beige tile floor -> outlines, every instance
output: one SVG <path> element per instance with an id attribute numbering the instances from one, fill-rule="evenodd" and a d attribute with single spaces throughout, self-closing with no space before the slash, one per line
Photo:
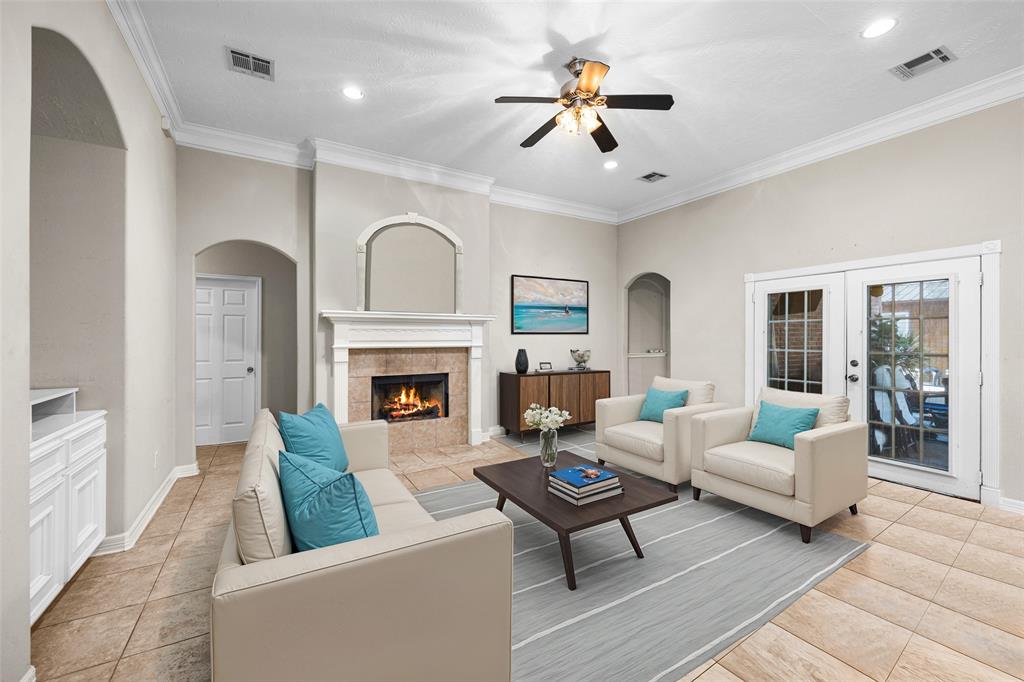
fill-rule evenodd
<path id="1" fill-rule="evenodd" d="M 690 680 L 909 680 L 914 679 L 977 680 L 1024 679 L 1024 516 L 883 482 L 870 481 L 869 494 L 855 518 L 844 512 L 826 522 L 826 529 L 872 543 L 871 547 L 750 636 L 683 678 Z M 39 680 L 209 680 L 209 591 L 229 519 L 231 499 L 244 448 L 241 443 L 197 449 L 200 475 L 177 481 L 134 549 L 90 560 L 38 622 L 32 633 L 32 660 Z M 392 456 L 392 468 L 412 490 L 471 480 L 473 466 L 520 458 L 529 452 L 494 441 L 477 447 L 461 446 Z"/>

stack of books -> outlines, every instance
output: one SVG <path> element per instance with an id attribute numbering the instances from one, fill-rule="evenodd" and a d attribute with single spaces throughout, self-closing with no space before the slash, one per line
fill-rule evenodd
<path id="1" fill-rule="evenodd" d="M 549 474 L 549 492 L 573 504 L 579 506 L 618 495 L 624 491 L 617 475 L 611 472 L 595 467 L 581 465 L 555 471 Z"/>

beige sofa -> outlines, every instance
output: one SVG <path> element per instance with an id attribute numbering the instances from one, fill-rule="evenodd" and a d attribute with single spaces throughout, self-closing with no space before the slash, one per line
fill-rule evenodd
<path id="1" fill-rule="evenodd" d="M 690 449 L 691 445 L 690 424 L 695 415 L 728 407 L 725 403 L 714 403 L 714 383 L 703 381 L 692 381 L 655 377 L 651 388 L 664 391 L 690 391 L 685 406 L 665 411 L 663 415 L 664 423 L 638 420 L 646 395 L 642 394 L 603 399 L 596 402 L 596 425 L 595 430 L 596 452 L 599 463 L 609 462 L 668 483 L 674 493 L 679 483 L 690 480 L 691 460 Z"/>
<path id="2" fill-rule="evenodd" d="M 812 527 L 846 508 L 857 514 L 856 504 L 867 495 L 867 424 L 848 421 L 849 400 L 846 396 L 806 394 L 763 388 L 757 406 L 732 409 L 696 416 L 692 424 L 692 476 L 693 496 L 696 501 L 703 490 L 799 523 L 804 543 L 810 541 Z M 796 434 L 793 449 L 747 440 L 756 421 L 761 400 L 789 407 L 818 407 L 819 413 L 813 429 Z"/>
<path id="3" fill-rule="evenodd" d="M 293 552 L 277 477 L 277 454 L 284 446 L 273 415 L 263 409 L 256 421 L 246 450 L 233 503 L 233 517 L 212 588 L 211 635 L 212 678 L 219 682 L 238 680 L 509 680 L 511 672 L 512 523 L 494 508 L 436 522 L 388 469 L 387 425 L 382 420 L 340 426 L 350 466 L 371 500 L 380 530 L 378 536 L 305 552 Z"/>

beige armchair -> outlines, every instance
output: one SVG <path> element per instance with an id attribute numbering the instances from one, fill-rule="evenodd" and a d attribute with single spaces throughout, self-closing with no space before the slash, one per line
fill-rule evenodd
<path id="1" fill-rule="evenodd" d="M 656 377 L 651 384 L 654 389 L 668 391 L 689 390 L 686 406 L 665 411 L 663 423 L 638 420 L 646 394 L 609 398 L 596 401 L 596 427 L 595 431 L 596 451 L 599 463 L 609 462 L 668 483 L 670 489 L 675 492 L 679 483 L 690 480 L 691 419 L 698 414 L 727 408 L 727 404 L 714 402 L 714 384 L 706 381 L 690 381 Z"/>
<path id="2" fill-rule="evenodd" d="M 698 500 L 704 490 L 793 521 L 800 525 L 803 542 L 810 542 L 812 528 L 845 508 L 857 514 L 857 503 L 867 496 L 867 424 L 848 421 L 849 400 L 844 396 L 803 394 L 764 388 L 756 406 L 731 409 L 697 416 L 692 421 L 692 483 L 694 500 Z M 794 449 L 747 440 L 756 421 L 760 400 L 789 407 L 818 407 L 820 411 L 813 429 L 795 435 Z"/>

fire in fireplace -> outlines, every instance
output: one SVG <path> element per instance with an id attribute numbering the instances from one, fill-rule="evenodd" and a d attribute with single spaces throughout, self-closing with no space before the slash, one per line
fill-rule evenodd
<path id="1" fill-rule="evenodd" d="M 447 416 L 448 406 L 448 373 L 390 376 L 376 376 L 372 378 L 371 415 L 372 419 L 384 419 L 390 422 L 439 418 Z"/>

